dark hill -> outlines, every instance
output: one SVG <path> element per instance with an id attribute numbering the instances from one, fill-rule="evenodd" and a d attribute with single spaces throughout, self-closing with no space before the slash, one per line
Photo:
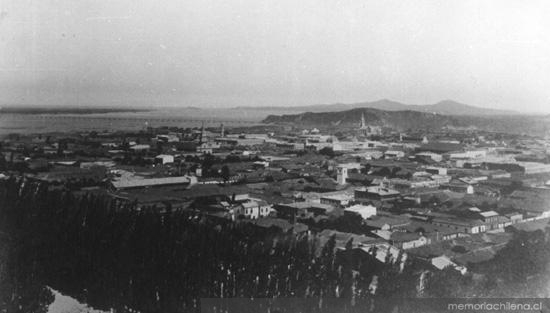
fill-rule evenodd
<path id="1" fill-rule="evenodd" d="M 298 126 L 323 128 L 332 127 L 359 127 L 362 113 L 367 124 L 371 125 L 392 127 L 397 130 L 439 130 L 443 128 L 466 128 L 509 133 L 543 135 L 550 132 L 550 118 L 543 116 L 511 115 L 493 116 L 469 116 L 447 115 L 407 110 L 408 111 L 386 111 L 369 108 L 357 108 L 349 110 L 330 112 L 309 112 L 297 114 L 269 115 L 262 123 L 289 124 Z"/>
<path id="2" fill-rule="evenodd" d="M 283 116 L 270 115 L 262 122 L 267 123 L 289 123 L 307 126 L 321 127 L 326 126 L 354 127 L 360 125 L 361 115 L 363 114 L 367 124 L 381 126 L 387 126 L 399 129 L 427 129 L 440 128 L 448 125 L 457 126 L 461 126 L 458 120 L 454 117 L 414 111 L 385 111 L 367 108 L 358 108 L 349 110 L 336 112 L 323 112 L 317 113 L 309 112 L 292 115 L 281 115 Z"/>
<path id="3" fill-rule="evenodd" d="M 469 115 L 473 116 L 486 115 L 514 115 L 519 114 L 518 112 L 478 107 L 465 104 L 450 100 L 445 100 L 432 104 L 420 105 L 406 104 L 386 99 L 382 99 L 377 101 L 367 102 L 363 102 L 347 104 L 342 103 L 330 104 L 322 104 L 305 106 L 285 107 L 237 107 L 241 109 L 263 111 L 279 114 L 310 112 L 325 112 L 349 110 L 356 108 L 368 108 L 389 111 L 412 111 L 450 115 Z"/>

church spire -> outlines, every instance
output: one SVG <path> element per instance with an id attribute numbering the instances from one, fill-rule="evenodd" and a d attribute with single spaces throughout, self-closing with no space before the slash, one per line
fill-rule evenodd
<path id="1" fill-rule="evenodd" d="M 204 121 L 202 121 L 201 128 L 200 139 L 199 143 L 201 144 L 203 143 L 204 133 Z"/>

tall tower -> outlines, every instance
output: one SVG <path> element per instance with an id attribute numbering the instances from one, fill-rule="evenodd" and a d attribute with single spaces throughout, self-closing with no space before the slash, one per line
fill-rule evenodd
<path id="1" fill-rule="evenodd" d="M 222 122 L 221 127 L 221 131 L 220 136 L 223 137 L 225 136 L 225 132 L 224 125 Z"/>
<path id="2" fill-rule="evenodd" d="M 360 129 L 366 129 L 366 125 L 363 111 L 361 117 L 361 122 Z"/>
<path id="3" fill-rule="evenodd" d="M 345 185 L 347 181 L 348 175 L 348 169 L 344 166 L 338 166 L 337 169 L 337 183 L 340 185 Z"/>
<path id="4" fill-rule="evenodd" d="M 203 143 L 204 129 L 204 121 L 202 121 L 201 130 L 199 143 L 201 144 Z"/>

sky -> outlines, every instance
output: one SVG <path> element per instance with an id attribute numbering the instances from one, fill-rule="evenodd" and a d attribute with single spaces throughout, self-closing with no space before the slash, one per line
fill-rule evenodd
<path id="1" fill-rule="evenodd" d="M 0 105 L 194 106 L 199 107 L 282 106 L 361 102 L 387 99 L 412 104 L 428 104 L 449 99 L 472 105 L 525 112 L 550 112 L 550 2 L 530 0 L 459 0 L 453 1 L 407 0 L 299 0 L 154 0 L 0 0 Z"/>

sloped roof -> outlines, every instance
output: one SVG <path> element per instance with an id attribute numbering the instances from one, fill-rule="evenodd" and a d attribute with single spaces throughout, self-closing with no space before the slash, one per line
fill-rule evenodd
<path id="1" fill-rule="evenodd" d="M 173 177 L 155 178 L 133 179 L 129 179 L 114 181 L 112 183 L 114 187 L 118 189 L 129 188 L 145 187 L 152 186 L 169 185 L 180 184 L 189 184 L 191 181 L 189 177 L 185 176 L 178 177 Z"/>
<path id="2" fill-rule="evenodd" d="M 390 237 L 390 239 L 396 242 L 408 242 L 412 241 L 417 240 L 421 237 L 420 235 L 416 233 L 400 232 L 393 232 Z"/>

